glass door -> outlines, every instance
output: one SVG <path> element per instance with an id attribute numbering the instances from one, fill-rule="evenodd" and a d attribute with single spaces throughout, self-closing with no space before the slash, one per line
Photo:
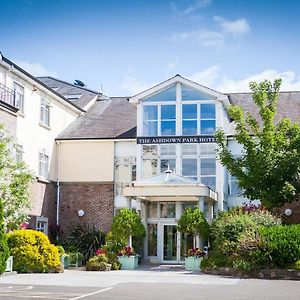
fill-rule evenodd
<path id="1" fill-rule="evenodd" d="M 175 263 L 179 262 L 179 254 L 180 244 L 178 244 L 179 240 L 179 237 L 177 232 L 176 225 L 163 225 L 163 262 L 171 262 Z"/>
<path id="2" fill-rule="evenodd" d="M 184 261 L 186 255 L 188 250 L 193 248 L 193 236 L 189 234 L 185 233 L 183 233 L 181 234 L 180 245 L 180 260 L 183 261 Z"/>

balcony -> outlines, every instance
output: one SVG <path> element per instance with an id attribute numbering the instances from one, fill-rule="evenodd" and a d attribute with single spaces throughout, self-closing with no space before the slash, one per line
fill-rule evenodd
<path id="1" fill-rule="evenodd" d="M 16 112 L 18 109 L 17 104 L 15 91 L 0 83 L 0 105 L 1 105 L 7 108 Z"/>

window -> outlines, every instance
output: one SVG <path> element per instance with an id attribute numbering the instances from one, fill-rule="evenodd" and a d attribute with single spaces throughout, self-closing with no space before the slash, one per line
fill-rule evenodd
<path id="1" fill-rule="evenodd" d="M 182 175 L 188 177 L 189 177 L 192 179 L 197 180 L 197 158 L 187 158 L 182 159 Z"/>
<path id="2" fill-rule="evenodd" d="M 47 235 L 48 233 L 48 218 L 46 217 L 37 217 L 36 220 L 36 230 L 42 232 Z"/>
<path id="3" fill-rule="evenodd" d="M 148 224 L 148 255 L 151 256 L 157 256 L 157 224 Z"/>
<path id="4" fill-rule="evenodd" d="M 23 151 L 24 153 L 23 149 L 23 146 L 21 145 L 17 145 L 16 150 L 16 162 L 19 162 L 23 161 Z"/>
<path id="5" fill-rule="evenodd" d="M 48 172 L 49 158 L 47 154 L 46 156 L 45 150 L 42 150 L 39 154 L 39 176 L 45 179 L 49 178 L 48 177 Z"/>
<path id="6" fill-rule="evenodd" d="M 213 189 L 217 188 L 216 187 L 216 162 L 215 158 L 201 158 L 200 161 L 200 166 L 201 182 L 207 186 Z"/>
<path id="7" fill-rule="evenodd" d="M 182 135 L 197 135 L 197 104 L 185 104 L 183 105 L 182 106 Z"/>
<path id="8" fill-rule="evenodd" d="M 229 194 L 232 196 L 237 196 L 241 195 L 242 191 L 239 187 L 237 178 L 236 177 L 229 174 L 229 189 L 230 187 Z"/>
<path id="9" fill-rule="evenodd" d="M 212 97 L 198 90 L 197 90 L 185 85 L 182 85 L 182 99 L 183 101 L 198 100 L 209 100 L 213 99 Z"/>
<path id="10" fill-rule="evenodd" d="M 162 105 L 161 108 L 161 134 L 162 136 L 175 135 L 176 131 L 176 105 Z"/>
<path id="11" fill-rule="evenodd" d="M 214 134 L 215 130 L 215 104 L 201 104 L 201 110 L 200 114 L 201 118 L 201 125 L 200 123 L 201 130 L 200 134 L 209 135 Z"/>
<path id="12" fill-rule="evenodd" d="M 158 107 L 154 105 L 149 105 L 145 106 L 144 105 L 143 122 L 144 120 L 143 132 L 145 136 L 157 136 L 158 132 Z"/>
<path id="13" fill-rule="evenodd" d="M 24 87 L 15 82 L 13 83 L 13 87 L 15 95 L 15 103 L 16 107 L 18 107 L 20 112 L 23 113 L 24 113 Z"/>
<path id="14" fill-rule="evenodd" d="M 176 101 L 176 87 L 175 85 L 165 90 L 147 98 L 142 102 L 154 102 L 171 101 Z"/>
<path id="15" fill-rule="evenodd" d="M 160 210 L 161 214 L 160 217 L 163 218 L 175 218 L 176 212 L 176 204 L 173 202 L 160 202 Z"/>
<path id="16" fill-rule="evenodd" d="M 48 126 L 50 125 L 50 106 L 48 101 L 42 98 L 41 100 L 40 113 L 40 122 L 45 125 Z"/>

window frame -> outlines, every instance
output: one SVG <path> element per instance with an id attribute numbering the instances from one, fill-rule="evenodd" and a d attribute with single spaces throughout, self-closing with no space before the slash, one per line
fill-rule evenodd
<path id="1" fill-rule="evenodd" d="M 47 127 L 50 127 L 50 103 L 47 99 L 43 98 L 41 98 L 40 105 L 40 124 Z"/>
<path id="2" fill-rule="evenodd" d="M 14 96 L 15 106 L 19 108 L 19 113 L 24 114 L 24 106 L 25 90 L 24 86 L 19 83 L 15 81 L 13 81 L 13 86 Z M 16 90 L 19 89 L 22 91 L 22 93 Z M 19 104 L 20 102 L 20 106 Z"/>
<path id="3" fill-rule="evenodd" d="M 41 178 L 47 180 L 49 177 L 49 154 L 45 151 L 47 150 L 43 149 L 39 151 L 39 155 L 38 160 L 39 166 L 38 170 L 39 178 Z"/>

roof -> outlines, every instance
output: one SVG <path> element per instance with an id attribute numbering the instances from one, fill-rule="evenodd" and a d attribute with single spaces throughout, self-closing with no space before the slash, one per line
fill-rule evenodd
<path id="1" fill-rule="evenodd" d="M 98 100 L 90 107 L 86 113 L 79 117 L 73 122 L 56 138 L 58 140 L 87 139 L 119 139 L 136 138 L 136 108 L 130 103 L 126 97 L 113 97 L 108 100 Z"/>
<path id="2" fill-rule="evenodd" d="M 14 68 L 28 77 L 39 85 L 40 85 L 48 90 L 60 98 L 65 102 L 72 105 L 72 106 L 78 110 L 83 111 L 84 111 L 83 109 L 70 101 L 63 96 L 59 93 L 52 89 L 47 85 L 23 69 L 19 66 L 14 63 L 7 58 L 0 52 L 0 60 L 1 60 L 8 64 L 12 67 Z"/>
<path id="3" fill-rule="evenodd" d="M 300 91 L 293 91 L 289 92 L 280 92 L 278 101 L 277 112 L 275 116 L 275 121 L 277 122 L 283 118 L 289 118 L 293 122 L 300 123 Z M 259 118 L 258 112 L 258 108 L 254 102 L 252 98 L 252 93 L 231 93 L 233 94 L 228 94 L 230 101 L 233 105 L 237 105 L 242 107 L 245 112 L 248 112 L 256 118 Z"/>
<path id="4" fill-rule="evenodd" d="M 47 76 L 43 76 L 45 77 L 38 77 L 38 79 L 48 86 L 48 87 L 67 98 L 72 96 L 73 95 L 77 95 L 80 97 L 76 98 L 76 97 L 72 99 L 73 98 L 67 99 L 71 102 L 81 107 L 82 108 L 84 108 L 96 97 L 103 95 L 100 92 L 94 91 L 87 88 L 76 85 L 73 84 L 53 77 Z"/>

